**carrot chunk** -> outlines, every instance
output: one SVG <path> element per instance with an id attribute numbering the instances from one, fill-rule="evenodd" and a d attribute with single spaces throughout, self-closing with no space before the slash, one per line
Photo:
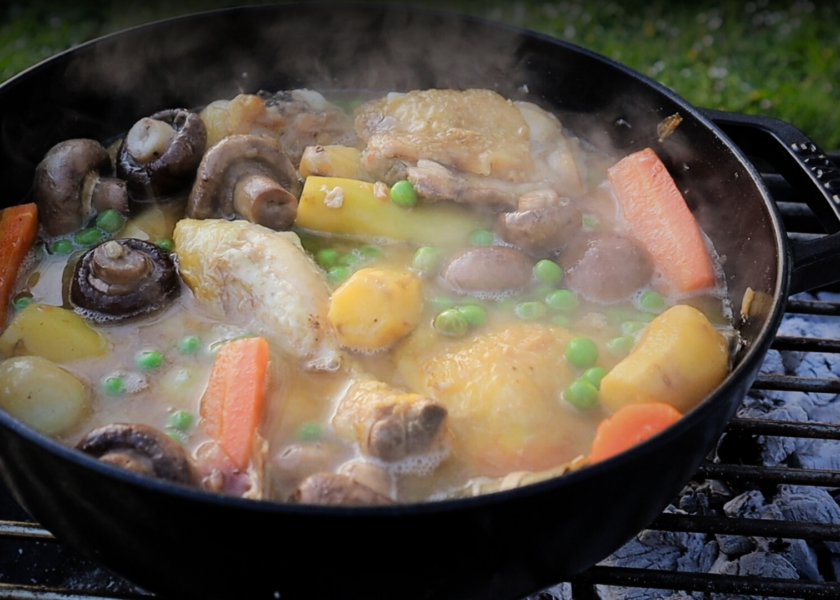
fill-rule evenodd
<path id="1" fill-rule="evenodd" d="M 632 234 L 646 249 L 676 292 L 683 293 L 709 288 L 715 286 L 715 276 L 710 257 L 698 225 L 673 179 L 660 159 L 650 147 L 624 157 L 608 170 L 608 176 L 627 220 Z"/>
<path id="2" fill-rule="evenodd" d="M 631 404 L 624 406 L 599 424 L 590 450 L 589 459 L 591 464 L 615 455 L 649 438 L 675 422 L 683 415 L 669 404 L 656 402 Z"/>
<path id="3" fill-rule="evenodd" d="M 215 358 L 207 388 L 202 398 L 200 410 L 205 429 L 211 437 L 215 438 L 236 466 L 241 469 L 246 468 L 252 452 L 253 438 L 260 421 L 265 393 L 266 374 L 269 356 L 268 342 L 261 336 L 230 341 L 221 348 Z"/>
<path id="4" fill-rule="evenodd" d="M 8 313 L 8 305 L 18 272 L 23 261 L 33 244 L 38 230 L 38 217 L 37 206 L 33 203 L 23 205 L 13 206 L 0 211 L 0 328 L 5 326 Z"/>

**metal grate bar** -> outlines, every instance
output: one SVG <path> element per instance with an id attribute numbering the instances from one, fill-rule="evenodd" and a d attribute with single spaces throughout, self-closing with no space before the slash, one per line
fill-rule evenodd
<path id="1" fill-rule="evenodd" d="M 840 597 L 840 583 L 830 582 L 816 582 L 780 579 L 776 578 L 761 578 L 712 574 L 595 566 L 571 581 L 575 600 L 597 600 L 599 597 L 594 589 L 595 584 L 669 590 L 703 591 L 714 593 L 728 593 L 797 598 L 808 600 L 834 600 Z"/>
<path id="2" fill-rule="evenodd" d="M 794 299 L 788 299 L 786 306 L 786 312 L 790 313 L 835 316 L 840 316 L 840 302 L 800 299 L 796 298 Z"/>
<path id="3" fill-rule="evenodd" d="M 840 339 L 805 337 L 781 336 L 777 336 L 774 340 L 771 346 L 774 349 L 781 351 L 827 352 L 828 353 L 840 353 Z"/>
<path id="4" fill-rule="evenodd" d="M 689 532 L 763 537 L 768 538 L 840 541 L 840 526 L 835 524 L 783 521 L 766 519 L 719 517 L 670 514 L 661 514 L 649 525 L 648 529 L 678 532 Z"/>
<path id="5" fill-rule="evenodd" d="M 0 597 L 4 600 L 123 600 L 147 600 L 152 596 L 135 594 L 118 594 L 110 593 L 102 595 L 98 594 L 83 593 L 55 588 L 50 588 L 42 586 L 33 586 L 11 585 L 0 583 Z"/>
<path id="6" fill-rule="evenodd" d="M 806 438 L 840 440 L 840 425 L 836 424 L 817 422 L 807 422 L 737 418 L 733 418 L 727 426 L 726 431 L 730 433 L 742 433 L 758 435 L 771 435 Z"/>
<path id="7" fill-rule="evenodd" d="M 808 469 L 744 465 L 718 464 L 707 463 L 698 469 L 698 475 L 710 479 L 721 479 L 729 481 L 803 485 L 833 487 L 840 487 L 840 471 L 816 469 Z"/>
<path id="8" fill-rule="evenodd" d="M 823 393 L 836 394 L 840 393 L 840 379 L 812 378 L 795 376 L 762 374 L 757 377 L 752 387 L 756 389 L 783 391 L 799 391 L 817 393 Z"/>

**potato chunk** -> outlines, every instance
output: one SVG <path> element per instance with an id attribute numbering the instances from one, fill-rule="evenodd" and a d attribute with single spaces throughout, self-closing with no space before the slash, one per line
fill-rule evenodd
<path id="1" fill-rule="evenodd" d="M 24 355 L 36 355 L 58 363 L 89 357 L 101 356 L 110 349 L 110 344 L 106 337 L 88 325 L 83 318 L 72 311 L 60 307 L 44 304 L 34 303 L 21 310 L 0 337 L 0 356 L 8 357 Z"/>
<path id="2" fill-rule="evenodd" d="M 614 411 L 627 404 L 646 402 L 666 402 L 683 413 L 692 408 L 714 389 L 725 377 L 728 371 L 729 355 L 727 340 L 712 325 L 702 312 L 688 305 L 677 305 L 657 316 L 647 327 L 633 351 L 607 374 L 601 382 L 600 399 L 604 406 Z"/>
<path id="3" fill-rule="evenodd" d="M 372 268 L 358 270 L 333 293 L 328 314 L 328 318 L 341 345 L 350 349 L 369 352 L 385 349 L 412 331 L 419 322 L 423 308 L 421 284 L 419 278 L 410 272 Z"/>
<path id="4" fill-rule="evenodd" d="M 46 359 L 36 356 L 15 357 L 0 363 L 0 406 L 14 416 L 30 426 L 48 435 L 55 435 L 67 430 L 76 424 L 89 413 L 91 401 L 86 386 L 74 375 Z"/>

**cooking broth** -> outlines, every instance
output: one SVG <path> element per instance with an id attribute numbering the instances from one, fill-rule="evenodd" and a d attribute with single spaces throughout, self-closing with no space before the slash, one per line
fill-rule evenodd
<path id="1" fill-rule="evenodd" d="M 52 434 L 70 445 L 84 444 L 91 431 L 117 423 L 146 424 L 178 441 L 197 474 L 191 484 L 213 491 L 281 501 L 335 502 L 324 486 L 340 486 L 342 503 L 416 502 L 489 492 L 549 477 L 586 465 L 598 427 L 619 408 L 604 403 L 597 386 L 643 341 L 645 332 L 676 304 L 695 307 L 725 345 L 732 320 L 717 259 L 706 237 L 704 253 L 716 271 L 711 285 L 688 291 L 676 289 L 667 271 L 632 234 L 607 173 L 619 158 L 592 151 L 536 105 L 510 103 L 485 90 L 475 95 L 500 112 L 494 116 L 457 114 L 465 133 L 435 128 L 461 109 L 463 92 L 429 91 L 411 107 L 412 95 L 394 94 L 357 106 L 354 128 L 349 113 L 308 90 L 284 104 L 294 93 L 247 95 L 211 103 L 201 114 L 208 131 L 208 147 L 236 135 L 278 139 L 296 174 L 297 213 L 286 234 L 246 222 L 241 212 L 196 218 L 193 195 L 184 191 L 133 203 L 126 224 L 113 231 L 99 229 L 91 245 L 79 234 L 95 229 L 96 210 L 81 228 L 56 235 L 43 230 L 20 274 L 0 351 L 6 359 L 37 354 L 21 315 L 56 305 L 86 317 L 86 327 L 101 335 L 108 350 L 81 357 L 70 351 L 51 361 L 79 379 L 86 393 L 77 416 Z M 119 240 L 139 239 L 164 248 L 179 272 L 177 296 L 161 310 L 123 320 L 98 315 L 74 303 L 70 282 L 86 248 Z M 235 340 L 268 339 L 269 357 L 256 429 L 245 462 L 234 460 L 210 406 L 220 351 Z M 549 216 L 570 232 L 561 240 L 527 237 Z M 580 266 L 592 248 L 618 266 L 588 276 Z M 469 145 L 474 132 L 497 128 L 515 133 L 475 149 Z M 665 337 L 693 345 L 693 334 L 671 323 Z M 341 475 L 319 482 L 313 496 L 301 491 L 310 477 L 322 474 Z M 351 211 L 366 202 L 378 216 L 354 222 Z M 502 121 L 524 117 L 528 126 L 520 131 Z M 282 264 L 298 283 L 291 285 L 276 273 Z M 323 306 L 302 308 L 293 304 L 323 297 Z M 723 376 L 719 371 L 703 388 L 710 391 Z M 120 140 L 109 149 L 113 161 L 121 154 Z M 694 405 L 657 399 L 649 398 L 688 410 Z M 683 382 L 667 380 L 680 398 Z M 236 378 L 227 386 L 248 388 L 249 383 Z M 56 332 L 58 346 L 72 338 Z M 537 216 L 529 227 L 515 220 Z"/>

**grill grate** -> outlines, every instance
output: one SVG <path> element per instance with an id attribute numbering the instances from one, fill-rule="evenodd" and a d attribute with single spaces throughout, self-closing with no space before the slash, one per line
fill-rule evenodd
<path id="1" fill-rule="evenodd" d="M 136 600 L 154 597 L 102 569 L 56 541 L 50 533 L 32 521 L 0 483 L 0 597 L 15 600 Z M 804 600 L 840 598 L 840 583 L 832 581 L 821 582 L 689 572 L 596 566 L 570 581 L 573 600 L 599 600 L 597 585 L 702 593 L 705 599 L 716 593 L 797 598 Z M 653 530 L 836 542 L 840 540 L 840 526 L 832 524 L 663 513 L 648 528 Z M 787 484 L 840 488 L 840 471 L 781 467 L 762 467 L 746 464 L 736 452 L 725 461 L 704 463 L 695 475 L 695 481 L 716 480 L 727 483 L 765 485 Z M 757 436 L 778 436 L 840 440 L 840 425 L 756 419 L 734 419 L 726 429 L 727 435 L 736 440 L 746 441 Z M 772 172 L 761 174 L 777 201 L 790 237 L 815 237 L 822 229 L 813 214 L 780 177 Z M 755 382 L 752 389 L 840 394 L 840 379 L 800 377 L 762 373 Z M 840 353 L 840 322 L 838 318 L 838 338 L 822 338 L 778 336 L 771 347 L 777 350 L 820 353 Z M 840 317 L 840 302 L 820 301 L 792 298 L 787 302 L 786 313 Z M 555 595 L 544 591 L 531 600 L 553 600 Z M 829 155 L 836 164 L 840 164 L 840 152 Z"/>

